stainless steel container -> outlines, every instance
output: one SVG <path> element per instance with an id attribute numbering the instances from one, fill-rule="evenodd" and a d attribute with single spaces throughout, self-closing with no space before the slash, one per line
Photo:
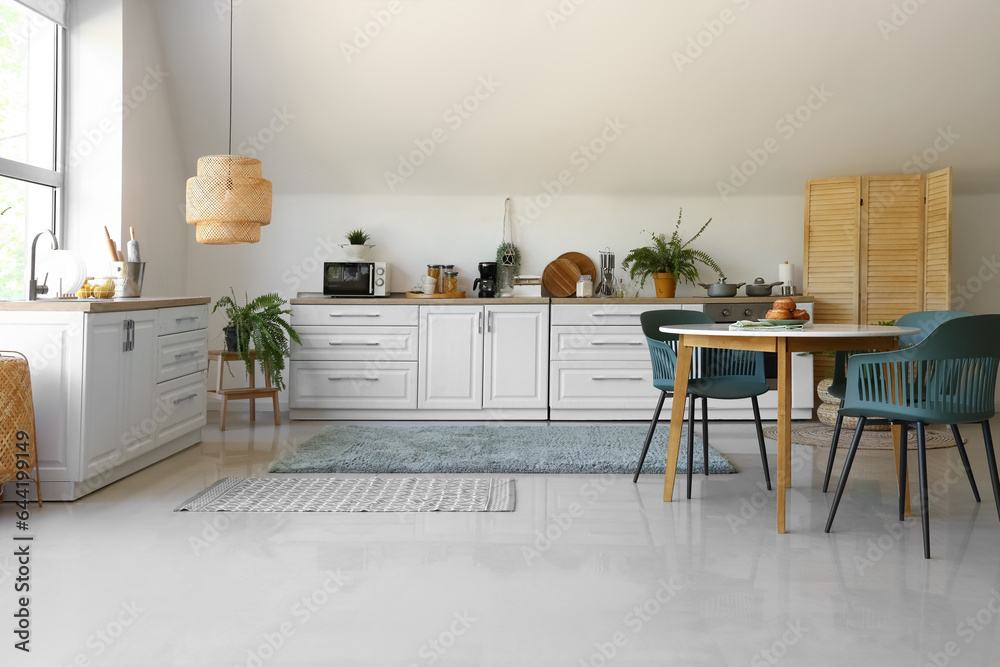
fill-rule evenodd
<path id="1" fill-rule="evenodd" d="M 111 271 L 116 283 L 115 296 L 123 298 L 135 298 L 140 297 L 141 293 L 142 284 L 144 276 L 145 262 L 110 262 Z"/>

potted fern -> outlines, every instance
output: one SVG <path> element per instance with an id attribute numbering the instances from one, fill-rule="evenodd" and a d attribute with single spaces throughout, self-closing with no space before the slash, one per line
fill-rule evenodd
<path id="1" fill-rule="evenodd" d="M 371 237 L 365 230 L 359 228 L 349 232 L 345 236 L 349 243 L 339 245 L 350 259 L 361 260 L 366 258 L 371 248 L 376 247 L 372 244 L 367 244 Z"/>
<path id="2" fill-rule="evenodd" d="M 229 322 L 226 328 L 227 350 L 236 352 L 245 363 L 248 375 L 252 372 L 253 366 L 250 357 L 251 342 L 257 358 L 261 361 L 263 370 L 272 385 L 280 389 L 285 389 L 282 373 L 285 367 L 285 357 L 289 355 L 289 337 L 297 343 L 302 343 L 296 331 L 282 316 L 290 314 L 291 310 L 282 308 L 286 301 L 274 293 L 264 294 L 251 301 L 245 294 L 245 305 L 239 305 L 231 287 L 232 296 L 223 296 L 214 304 L 213 311 L 223 308 Z"/>
<path id="3" fill-rule="evenodd" d="M 680 232 L 683 208 L 681 209 L 674 230 L 669 238 L 662 234 L 651 234 L 651 245 L 632 249 L 622 262 L 622 268 L 629 271 L 631 279 L 640 278 L 640 286 L 644 286 L 646 278 L 652 275 L 656 289 L 656 298 L 671 298 L 675 296 L 677 282 L 695 283 L 699 275 L 696 263 L 700 262 L 717 272 L 720 276 L 724 274 L 717 264 L 706 252 L 690 247 L 712 221 L 711 217 L 689 240 L 684 241 Z"/>

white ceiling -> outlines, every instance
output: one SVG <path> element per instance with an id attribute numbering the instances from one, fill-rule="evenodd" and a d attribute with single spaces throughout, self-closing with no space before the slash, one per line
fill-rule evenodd
<path id="1" fill-rule="evenodd" d="M 805 178 L 903 172 L 913 154 L 932 153 L 940 130 L 953 133 L 932 168 L 953 166 L 958 193 L 1000 193 L 1000 39 L 1000 3 L 971 0 L 904 2 L 897 0 L 665 2 L 661 0 L 590 0 L 578 6 L 571 0 L 401 0 L 398 14 L 348 63 L 340 47 L 391 3 L 348 0 L 236 0 L 235 13 L 234 147 L 269 124 L 275 108 L 295 115 L 259 156 L 276 192 L 389 194 L 384 173 L 397 167 L 398 157 L 440 127 L 448 139 L 395 191 L 400 194 L 533 194 L 568 169 L 573 194 L 647 195 L 658 194 L 714 195 L 733 167 L 773 137 L 777 149 L 739 191 L 739 195 L 801 194 Z M 154 0 L 183 160 L 192 172 L 198 156 L 227 151 L 228 14 L 220 11 L 226 0 Z M 474 91 L 481 76 L 501 84 L 458 129 L 447 123 L 442 114 Z M 628 126 L 585 171 L 573 152 L 598 136 L 610 117 Z M 707 44 L 707 27 L 725 10 L 730 21 L 694 61 L 680 72 L 673 57 L 700 35 Z M 807 102 L 814 87 L 833 94 L 792 134 L 775 123 Z M 902 5 L 917 10 L 912 15 L 896 14 L 899 30 L 882 34 Z M 564 22 L 549 25 L 560 6 L 576 8 Z"/>

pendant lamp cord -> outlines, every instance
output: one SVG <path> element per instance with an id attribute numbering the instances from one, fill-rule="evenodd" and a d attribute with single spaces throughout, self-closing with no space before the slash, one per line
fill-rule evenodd
<path id="1" fill-rule="evenodd" d="M 229 55 L 229 139 L 228 154 L 232 155 L 232 125 L 233 89 L 233 0 L 230 0 L 230 32 Z"/>

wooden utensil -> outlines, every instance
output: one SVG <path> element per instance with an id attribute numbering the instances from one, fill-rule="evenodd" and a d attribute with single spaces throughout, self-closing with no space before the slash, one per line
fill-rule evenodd
<path id="1" fill-rule="evenodd" d="M 576 284 L 581 275 L 580 269 L 575 262 L 564 258 L 558 258 L 546 266 L 542 276 L 542 285 L 553 297 L 563 298 L 575 295 Z"/>
<path id="2" fill-rule="evenodd" d="M 106 241 L 109 252 L 111 257 L 111 261 L 119 261 L 119 254 L 115 243 L 110 236 L 107 226 L 103 227 L 106 237 Z"/>
<path id="3" fill-rule="evenodd" d="M 139 245 L 135 238 L 134 229 L 131 225 L 129 228 L 130 235 L 130 239 L 127 243 L 127 261 L 132 262 L 141 262 Z"/>
<path id="4" fill-rule="evenodd" d="M 593 282 L 597 285 L 598 277 L 596 267 L 590 258 L 584 254 L 579 252 L 568 252 L 559 256 L 558 259 L 568 259 L 573 262 L 579 267 L 581 275 L 586 274 L 590 275 Z"/>

